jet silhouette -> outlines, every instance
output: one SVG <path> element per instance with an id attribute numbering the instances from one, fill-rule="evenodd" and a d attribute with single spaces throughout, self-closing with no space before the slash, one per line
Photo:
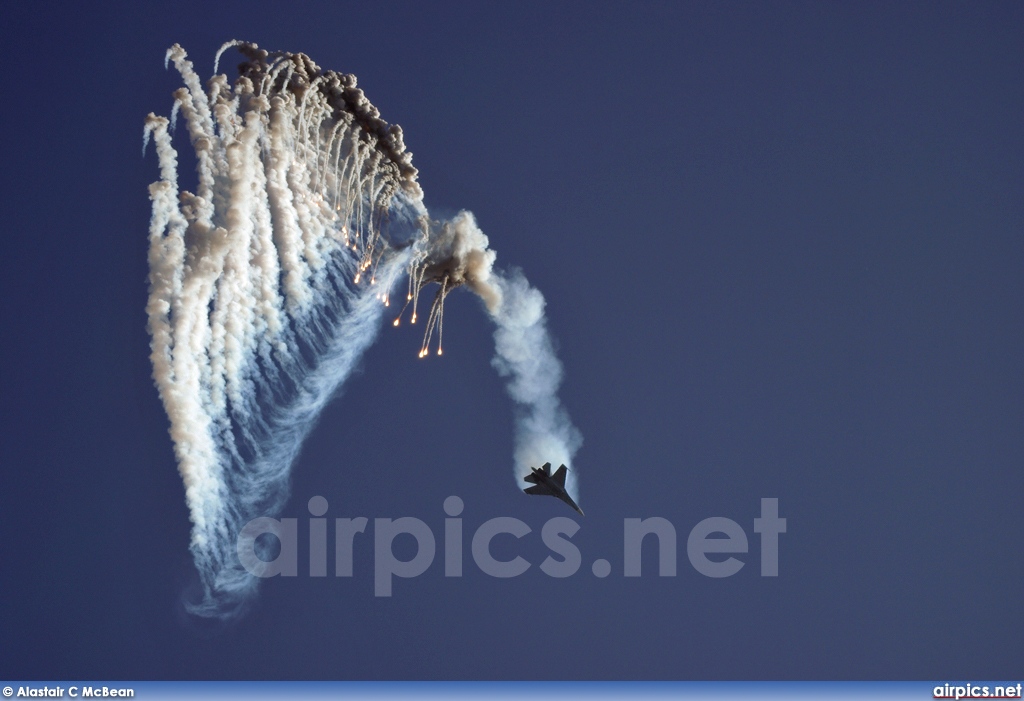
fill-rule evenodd
<path id="1" fill-rule="evenodd" d="M 550 463 L 546 463 L 540 468 L 531 467 L 532 473 L 524 478 L 525 481 L 536 485 L 524 489 L 525 493 L 533 495 L 550 495 L 558 498 L 566 503 L 582 516 L 583 512 L 568 494 L 565 488 L 567 469 L 564 463 L 552 476 Z"/>

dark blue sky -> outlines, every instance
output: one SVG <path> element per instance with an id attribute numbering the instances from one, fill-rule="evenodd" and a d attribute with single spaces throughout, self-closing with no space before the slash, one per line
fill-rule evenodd
<path id="1" fill-rule="evenodd" d="M 1024 12 L 1020 3 L 522 4 L 507 6 L 347 3 L 104 4 L 103 9 L 15 1 L 0 8 L 6 84 L 2 124 L 2 461 L 0 579 L 0 677 L 167 679 L 826 679 L 1006 677 L 1021 672 L 1024 562 L 1024 131 Z M 461 496 L 466 533 L 493 516 L 516 516 L 535 530 L 521 541 L 495 540 L 496 556 L 523 555 L 535 565 L 518 579 L 490 579 L 468 561 L 463 579 L 445 579 L 440 555 L 423 577 L 397 581 L 392 599 L 373 597 L 371 536 L 357 546 L 354 579 L 270 579 L 250 616 L 217 636 L 201 636 L 178 620 L 176 601 L 192 575 L 187 514 L 162 407 L 151 380 L 145 327 L 147 187 L 158 175 L 153 151 L 141 158 L 142 123 L 148 111 L 168 115 L 179 78 L 163 69 L 164 50 L 179 41 L 205 77 L 221 42 L 234 38 L 308 54 L 323 67 L 353 73 L 386 119 L 402 124 L 431 208 L 473 210 L 505 266 L 519 266 L 545 294 L 566 377 L 561 396 L 586 439 L 580 454 L 583 568 L 567 580 L 542 575 L 540 529 L 548 518 L 572 513 L 556 501 L 525 498 L 511 479 L 512 410 L 492 368 L 491 324 L 471 294 L 449 298 L 445 358 L 418 362 L 416 333 L 386 328 L 341 397 L 326 410 L 296 465 L 286 515 L 304 520 L 311 495 L 329 499 L 328 517 L 418 517 L 442 534 L 444 498 Z M 743 570 L 728 579 L 706 579 L 686 559 L 686 536 L 696 523 L 713 515 L 735 519 L 751 539 Z M 680 534 L 678 576 L 658 578 L 655 545 L 647 543 L 642 578 L 623 577 L 623 518 L 666 517 Z M 762 497 L 777 497 L 789 531 L 781 537 L 779 578 L 761 578 L 754 524 Z M 596 557 L 613 563 L 606 580 L 590 574 Z"/>

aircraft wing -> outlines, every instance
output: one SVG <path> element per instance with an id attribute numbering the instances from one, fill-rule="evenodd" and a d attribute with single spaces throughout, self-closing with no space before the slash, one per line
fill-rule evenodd
<path id="1" fill-rule="evenodd" d="M 538 485 L 526 488 L 524 490 L 525 493 L 533 495 L 553 495 L 553 493 L 550 489 L 543 485 Z"/>
<path id="2" fill-rule="evenodd" d="M 564 487 L 566 479 L 567 473 L 567 469 L 565 465 L 562 465 L 554 474 L 552 478 L 558 485 Z"/>

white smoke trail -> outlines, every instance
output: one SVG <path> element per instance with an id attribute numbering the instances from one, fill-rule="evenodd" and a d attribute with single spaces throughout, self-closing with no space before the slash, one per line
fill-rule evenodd
<path id="1" fill-rule="evenodd" d="M 170 431 L 193 525 L 191 548 L 200 577 L 200 592 L 185 603 L 189 611 L 201 617 L 227 619 L 242 613 L 258 583 L 239 563 L 234 544 L 241 527 L 254 517 L 277 514 L 287 497 L 290 468 L 321 411 L 374 338 L 398 277 L 406 270 L 414 323 L 420 289 L 433 282 L 440 285 L 427 321 L 421 356 L 428 352 L 436 329 L 440 354 L 444 298 L 462 284 L 481 296 L 497 325 L 495 367 L 509 379 L 509 390 L 519 409 L 515 466 L 520 477 L 540 462 L 570 463 L 581 439 L 555 396 L 562 372 L 544 324 L 542 296 L 518 273 L 506 279 L 492 270 L 495 254 L 469 212 L 445 222 L 430 220 L 400 128 L 384 122 L 350 76 L 321 70 L 303 54 L 269 53 L 243 42 L 228 42 L 217 55 L 233 45 L 247 58 L 234 84 L 217 74 L 204 86 L 177 44 L 166 53 L 186 84 L 176 92 L 173 113 L 184 118 L 197 163 L 196 193 L 178 190 L 177 158 L 166 118 L 148 115 L 143 143 L 155 142 L 162 177 L 151 186 L 149 327 L 154 378 L 170 421 Z"/>
<path id="2" fill-rule="evenodd" d="M 524 477 L 530 473 L 530 467 L 550 462 L 556 467 L 563 464 L 570 468 L 565 486 L 574 500 L 579 501 L 578 481 L 571 462 L 582 442 L 582 437 L 559 402 L 557 393 L 562 377 L 562 367 L 554 352 L 552 341 L 547 331 L 544 313 L 545 301 L 541 293 L 530 285 L 520 271 L 516 270 L 510 276 L 496 278 L 504 302 L 493 315 L 497 328 L 495 332 L 496 353 L 492 363 L 501 375 L 508 378 L 508 392 L 517 405 L 516 446 L 514 460 L 518 485 L 522 485 Z"/>
<path id="3" fill-rule="evenodd" d="M 578 481 L 572 468 L 572 459 L 582 443 L 582 437 L 559 402 L 557 393 L 562 377 L 562 369 L 546 327 L 543 295 L 530 285 L 521 271 L 515 270 L 506 275 L 491 269 L 497 254 L 488 248 L 488 238 L 479 228 L 471 213 L 462 211 L 432 236 L 432 245 L 451 268 L 458 271 L 468 288 L 481 297 L 496 325 L 494 366 L 502 376 L 508 378 L 508 392 L 516 403 L 517 423 L 514 463 L 518 487 L 522 485 L 522 478 L 530 473 L 530 468 L 550 461 L 556 468 L 563 463 L 570 468 L 566 486 L 575 499 L 578 495 Z"/>

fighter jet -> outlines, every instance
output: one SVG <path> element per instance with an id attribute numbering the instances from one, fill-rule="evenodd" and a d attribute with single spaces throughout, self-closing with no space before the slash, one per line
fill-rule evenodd
<path id="1" fill-rule="evenodd" d="M 540 468 L 531 467 L 532 473 L 524 478 L 525 481 L 536 485 L 524 489 L 525 493 L 533 495 L 549 495 L 557 497 L 566 503 L 582 516 L 583 512 L 568 494 L 565 488 L 567 469 L 564 463 L 552 476 L 550 463 L 546 463 Z"/>

